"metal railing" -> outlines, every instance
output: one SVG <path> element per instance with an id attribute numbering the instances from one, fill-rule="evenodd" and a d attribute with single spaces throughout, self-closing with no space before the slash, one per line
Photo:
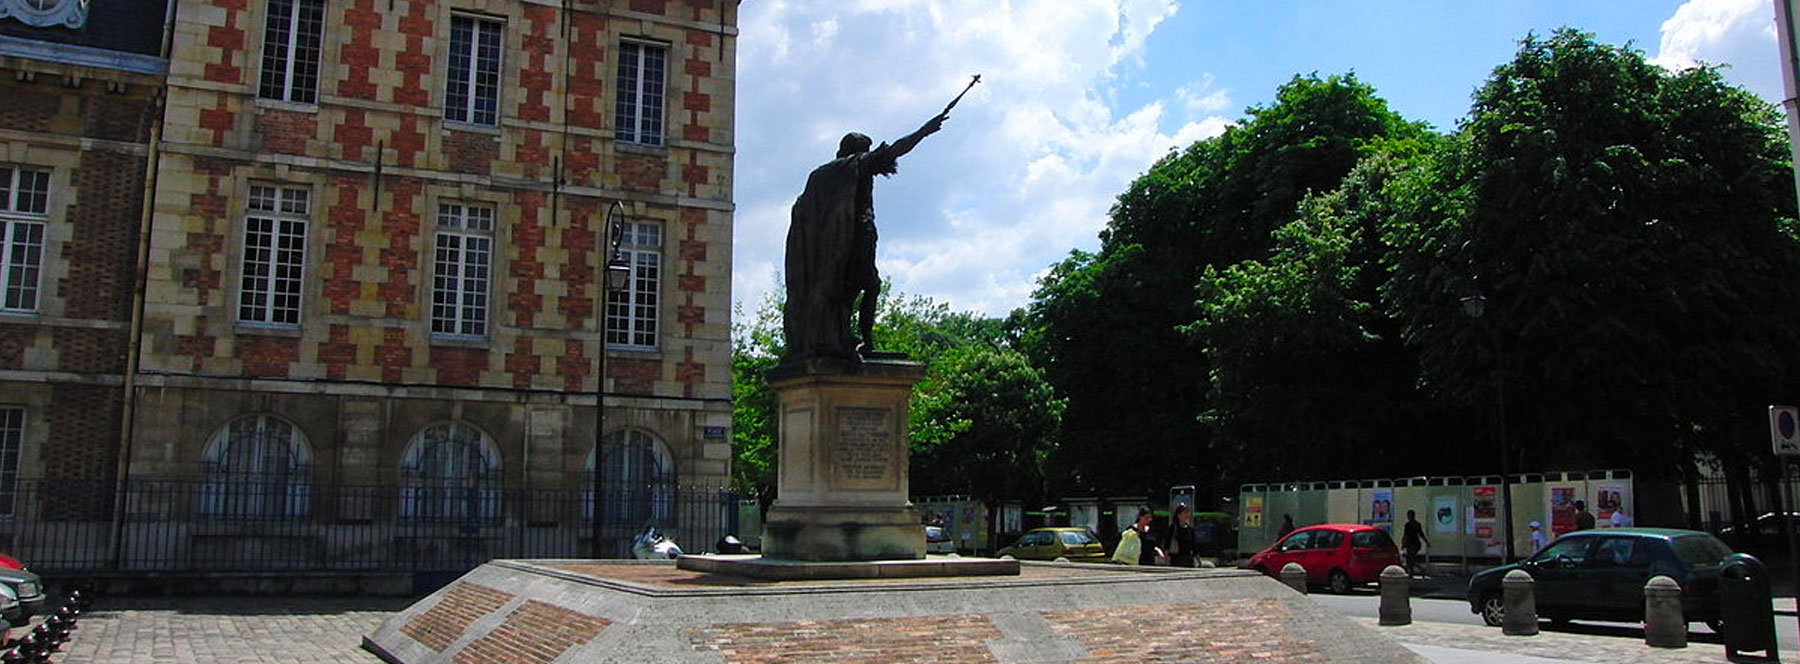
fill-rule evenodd
<path id="1" fill-rule="evenodd" d="M 665 484 L 650 486 L 603 484 L 600 492 L 602 523 L 594 523 L 593 491 L 587 489 L 508 489 L 480 483 L 467 486 L 356 486 L 258 482 L 253 477 L 218 481 L 132 481 L 126 487 L 124 519 L 114 520 L 111 512 L 116 484 L 100 481 L 20 479 L 0 489 L 0 505 L 12 508 L 0 517 L 0 551 L 21 559 L 37 571 L 49 574 L 84 572 L 424 572 L 468 570 L 492 558 L 628 558 L 631 539 L 649 523 L 675 538 L 688 552 L 704 551 L 723 534 L 739 532 L 739 497 L 724 487 Z M 108 559 L 114 537 L 118 542 L 118 560 Z M 625 499 L 645 504 L 612 504 Z"/>

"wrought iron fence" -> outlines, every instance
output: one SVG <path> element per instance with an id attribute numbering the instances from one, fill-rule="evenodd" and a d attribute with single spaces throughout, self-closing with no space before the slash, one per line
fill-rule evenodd
<path id="1" fill-rule="evenodd" d="M 493 558 L 628 558 L 632 538 L 649 524 L 674 537 L 688 552 L 704 551 L 721 536 L 755 524 L 742 523 L 739 496 L 725 488 L 664 483 L 651 486 L 601 484 L 600 524 L 594 521 L 593 491 L 587 489 L 510 489 L 472 483 L 463 497 L 454 488 L 432 487 L 431 509 L 420 509 L 422 494 L 417 486 L 349 486 L 243 481 L 230 484 L 213 481 L 131 481 L 126 488 L 123 514 L 114 519 L 115 483 L 20 478 L 6 492 L 11 509 L 0 517 L 0 549 L 45 573 L 99 572 L 434 572 L 467 570 Z M 613 505 L 626 500 L 647 501 L 645 505 Z"/>
<path id="2" fill-rule="evenodd" d="M 1683 494 L 1683 504 L 1691 524 L 1701 529 L 1716 533 L 1761 522 L 1760 526 L 1771 526 L 1776 523 L 1769 518 L 1780 511 L 1800 512 L 1800 468 L 1784 463 L 1781 471 L 1784 476 L 1778 481 L 1774 474 L 1759 468 L 1752 468 L 1734 477 L 1721 470 L 1707 469 Z"/>

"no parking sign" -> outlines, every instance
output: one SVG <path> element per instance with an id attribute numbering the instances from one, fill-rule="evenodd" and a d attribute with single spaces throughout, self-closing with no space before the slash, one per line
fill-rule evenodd
<path id="1" fill-rule="evenodd" d="M 1775 454 L 1781 456 L 1800 456 L 1800 409 L 1793 406 L 1777 406 L 1771 405 L 1769 409 L 1772 445 Z"/>

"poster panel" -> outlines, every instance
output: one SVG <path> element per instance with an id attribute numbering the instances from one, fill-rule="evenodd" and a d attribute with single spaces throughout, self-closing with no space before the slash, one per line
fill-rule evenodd
<path id="1" fill-rule="evenodd" d="M 1576 512 L 1574 505 L 1576 491 L 1575 487 L 1559 486 L 1551 486 L 1549 490 L 1549 510 L 1551 517 L 1551 537 L 1554 538 L 1575 530 Z"/>
<path id="2" fill-rule="evenodd" d="M 1393 493 L 1392 489 L 1377 489 L 1371 492 L 1370 517 L 1366 524 L 1391 531 L 1393 515 L 1392 513 Z"/>
<path id="3" fill-rule="evenodd" d="M 1455 496 L 1445 495 L 1441 495 L 1433 497 L 1433 513 L 1432 518 L 1434 525 L 1434 532 L 1444 534 L 1452 534 L 1458 532 L 1457 515 L 1457 500 Z"/>
<path id="4" fill-rule="evenodd" d="M 1242 518 L 1242 528 L 1249 529 L 1263 527 L 1263 495 L 1252 495 L 1245 499 Z"/>
<path id="5" fill-rule="evenodd" d="M 1621 483 L 1602 483 L 1595 488 L 1595 512 L 1597 525 L 1602 528 L 1616 526 L 1630 526 L 1631 522 L 1629 511 L 1626 505 L 1628 493 L 1627 487 Z"/>

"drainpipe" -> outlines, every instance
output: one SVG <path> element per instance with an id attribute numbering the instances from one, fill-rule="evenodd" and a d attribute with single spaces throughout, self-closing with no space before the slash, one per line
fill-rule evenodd
<path id="1" fill-rule="evenodd" d="M 152 102 L 150 132 L 148 137 L 142 205 L 139 223 L 134 282 L 126 344 L 126 363 L 122 377 L 121 417 L 117 453 L 111 529 L 105 563 L 108 570 L 122 567 L 123 541 L 128 483 L 132 459 L 137 399 L 135 378 L 139 371 L 143 344 L 143 315 L 148 279 L 148 261 L 158 179 L 164 107 L 166 103 L 167 83 L 165 72 L 163 83 L 157 90 Z M 177 0 L 168 0 L 159 54 L 165 63 L 169 62 Z"/>

